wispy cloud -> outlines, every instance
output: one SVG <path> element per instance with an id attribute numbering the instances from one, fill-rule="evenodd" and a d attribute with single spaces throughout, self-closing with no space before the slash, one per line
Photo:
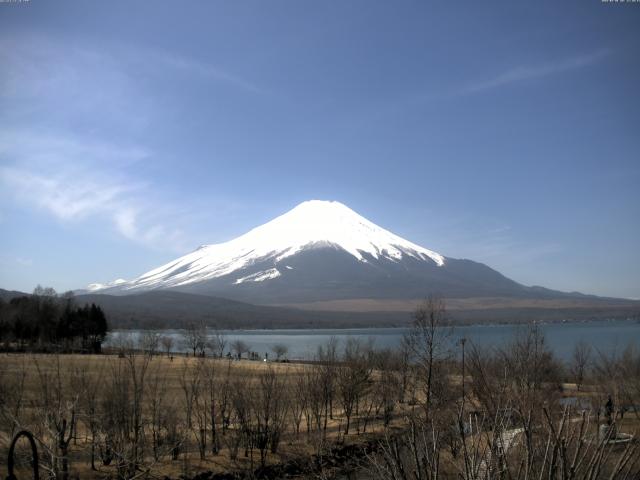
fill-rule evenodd
<path id="1" fill-rule="evenodd" d="M 522 233 L 518 227 L 514 227 L 503 220 L 489 216 L 470 215 L 465 213 L 451 213 L 438 227 L 439 231 L 438 240 L 447 248 L 441 253 L 457 258 L 466 258 L 482 262 L 500 271 L 508 276 L 513 275 L 516 271 L 515 267 L 521 268 L 557 255 L 562 253 L 565 249 L 564 245 L 551 241 L 533 241 Z"/>
<path id="2" fill-rule="evenodd" d="M 187 224 L 198 213 L 174 203 L 148 174 L 154 170 L 150 165 L 159 158 L 144 141 L 155 120 L 164 113 L 148 92 L 147 83 L 176 70 L 184 72 L 186 77 L 200 76 L 249 92 L 261 92 L 260 87 L 238 76 L 209 64 L 163 51 L 125 48 L 117 45 L 103 48 L 72 44 L 62 39 L 28 35 L 7 35 L 0 38 L 8 47 L 0 51 L 0 188 L 3 198 L 47 212 L 61 221 L 78 223 L 95 218 L 107 219 L 105 224 L 124 238 L 155 249 L 183 252 L 198 243 L 185 232 L 195 226 Z"/>
<path id="3" fill-rule="evenodd" d="M 163 51 L 150 51 L 144 56 L 149 60 L 156 63 L 161 68 L 169 68 L 182 71 L 189 74 L 205 77 L 213 80 L 222 82 L 250 92 L 259 94 L 266 93 L 265 89 L 242 77 L 217 66 L 207 63 L 199 61 L 193 58 L 178 55 Z"/>
<path id="4" fill-rule="evenodd" d="M 92 49 L 90 45 L 80 45 L 57 38 L 23 34 L 19 35 L 0 35 L 0 39 L 7 48 L 0 50 L 0 60 L 4 69 L 0 74 L 0 98 L 9 96 L 24 97 L 33 94 L 45 96 L 54 89 L 59 93 L 70 91 L 81 94 L 75 98 L 74 109 L 86 102 L 86 94 L 92 92 L 91 99 L 98 100 L 112 97 L 116 93 L 129 96 L 132 79 L 140 77 L 140 72 L 151 75 L 154 79 L 166 78 L 168 70 L 180 71 L 193 76 L 205 77 L 214 81 L 254 93 L 267 93 L 265 88 L 225 67 L 172 51 L 112 43 L 108 48 Z"/>
<path id="5" fill-rule="evenodd" d="M 29 258 L 17 257 L 13 260 L 15 260 L 15 262 L 21 266 L 26 267 L 32 266 L 33 264 L 33 260 Z"/>
<path id="6" fill-rule="evenodd" d="M 112 166 L 120 166 L 145 157 L 149 154 L 142 149 L 117 147 L 107 144 L 65 137 L 61 138 L 49 135 L 37 136 L 22 132 L 12 132 L 0 136 L 0 183 L 5 191 L 15 200 L 48 212 L 62 221 L 75 222 L 98 217 L 108 219 L 115 231 L 127 239 L 150 247 L 182 252 L 185 248 L 184 234 L 180 229 L 167 225 L 167 217 L 171 217 L 170 207 L 163 206 L 162 199 L 154 198 L 150 185 L 134 180 L 114 170 Z"/>
<path id="7" fill-rule="evenodd" d="M 0 254 L 0 266 L 9 268 L 10 269 L 14 269 L 17 267 L 22 269 L 33 266 L 34 263 L 32 259 L 27 257 L 16 256 L 10 253 Z"/>
<path id="8" fill-rule="evenodd" d="M 516 239 L 508 235 L 493 234 L 489 232 L 487 235 L 480 238 L 471 246 L 467 247 L 469 252 L 469 258 L 485 262 L 496 267 L 517 266 L 525 265 L 562 252 L 561 245 L 548 243 L 542 244 L 534 244 Z"/>
<path id="9" fill-rule="evenodd" d="M 403 92 L 400 96 L 390 99 L 381 99 L 360 110 L 354 110 L 344 117 L 343 123 L 345 127 L 364 126 L 368 128 L 374 122 L 388 121 L 389 117 L 404 117 L 407 111 L 428 105 L 444 102 L 466 96 L 480 93 L 506 86 L 559 74 L 589 66 L 597 63 L 611 54 L 611 50 L 601 49 L 588 54 L 577 55 L 553 62 L 548 62 L 536 65 L 521 65 L 513 67 L 488 79 L 480 80 L 466 84 L 452 84 L 445 88 L 435 88 L 413 92 Z"/>
<path id="10" fill-rule="evenodd" d="M 602 49 L 588 54 L 579 55 L 563 59 L 559 61 L 546 63 L 537 65 L 522 65 L 514 67 L 491 78 L 471 84 L 463 88 L 460 93 L 465 94 L 470 94 L 493 89 L 516 83 L 545 77 L 586 67 L 598 62 L 607 56 L 611 51 Z"/>

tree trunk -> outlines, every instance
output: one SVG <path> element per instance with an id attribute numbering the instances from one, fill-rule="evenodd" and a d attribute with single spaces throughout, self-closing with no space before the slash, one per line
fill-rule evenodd
<path id="1" fill-rule="evenodd" d="M 95 466 L 95 433 L 92 428 L 91 450 L 91 468 L 92 472 L 97 470 Z"/>

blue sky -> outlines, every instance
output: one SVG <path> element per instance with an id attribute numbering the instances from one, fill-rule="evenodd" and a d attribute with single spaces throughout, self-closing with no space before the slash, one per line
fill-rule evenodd
<path id="1" fill-rule="evenodd" d="M 445 255 L 482 261 L 521 283 L 640 299 L 640 3 L 612 4 L 595 1 L 510 2 L 335 1 L 103 2 L 33 0 L 21 3 L 0 3 L 0 287 L 30 291 L 38 282 L 61 290 L 138 275 L 202 244 L 228 240 L 310 198 L 339 200 L 384 228 Z"/>

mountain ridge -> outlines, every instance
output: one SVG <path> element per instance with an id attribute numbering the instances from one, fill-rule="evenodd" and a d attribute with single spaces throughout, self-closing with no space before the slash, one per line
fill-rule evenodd
<path id="1" fill-rule="evenodd" d="M 208 295 L 263 305 L 299 304 L 360 298 L 379 299 L 414 299 L 434 294 L 449 298 L 499 297 L 517 298 L 564 299 L 588 297 L 578 292 L 562 292 L 538 286 L 524 286 L 484 264 L 468 259 L 451 258 L 411 242 L 371 222 L 340 202 L 316 200 L 310 200 L 236 238 L 219 244 L 203 245 L 191 252 L 128 281 L 121 279 L 105 284 L 91 284 L 87 290 L 77 292 L 122 295 L 158 290 L 172 290 L 201 295 Z"/>

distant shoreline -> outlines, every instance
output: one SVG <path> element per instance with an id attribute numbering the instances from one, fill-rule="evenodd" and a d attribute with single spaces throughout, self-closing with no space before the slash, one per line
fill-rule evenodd
<path id="1" fill-rule="evenodd" d="M 239 328 L 217 327 L 214 325 L 205 325 L 207 330 L 219 330 L 225 332 L 262 332 L 303 331 L 332 331 L 337 330 L 344 331 L 398 329 L 407 329 L 411 328 L 411 319 L 409 319 L 406 324 L 402 325 L 394 324 L 384 325 L 341 326 L 320 326 L 298 327 L 293 326 L 273 327 L 259 327 Z M 498 321 L 486 322 L 465 322 L 453 321 L 448 325 L 454 327 L 474 327 L 525 326 L 530 324 L 543 325 L 570 324 L 577 324 L 615 322 L 622 322 L 637 323 L 640 327 L 640 317 L 636 318 L 630 317 L 619 318 L 615 317 L 610 317 L 606 318 L 572 319 L 551 320 L 507 321 L 502 322 Z M 118 331 L 182 331 L 186 329 L 182 326 L 158 328 L 148 327 L 138 327 L 133 326 L 129 327 L 114 327 L 110 333 Z"/>
<path id="2" fill-rule="evenodd" d="M 213 338 L 214 333 L 224 335 L 228 342 L 240 340 L 251 346 L 252 351 L 262 354 L 269 352 L 274 345 L 283 344 L 288 347 L 289 359 L 310 359 L 318 347 L 326 344 L 334 336 L 343 347 L 347 338 L 358 338 L 365 342 L 372 341 L 376 348 L 397 348 L 410 325 L 397 327 L 288 329 L 233 329 L 207 330 L 207 337 Z M 640 322 L 633 319 L 610 319 L 567 322 L 541 322 L 537 323 L 545 337 L 547 345 L 562 358 L 570 358 L 574 348 L 579 342 L 585 342 L 591 345 L 597 350 L 607 354 L 626 348 L 629 344 L 640 345 Z M 469 340 L 469 346 L 473 345 L 489 348 L 500 347 L 526 328 L 526 324 L 495 324 L 458 325 L 453 328 L 449 337 L 454 346 L 461 337 Z M 112 331 L 112 336 L 105 342 L 105 348 L 111 348 L 123 340 L 118 337 L 122 335 L 135 345 L 139 336 L 144 335 L 148 330 L 119 330 Z M 186 330 L 176 329 L 154 330 L 159 336 L 167 336 L 173 339 L 173 345 L 178 348 L 185 337 Z"/>

